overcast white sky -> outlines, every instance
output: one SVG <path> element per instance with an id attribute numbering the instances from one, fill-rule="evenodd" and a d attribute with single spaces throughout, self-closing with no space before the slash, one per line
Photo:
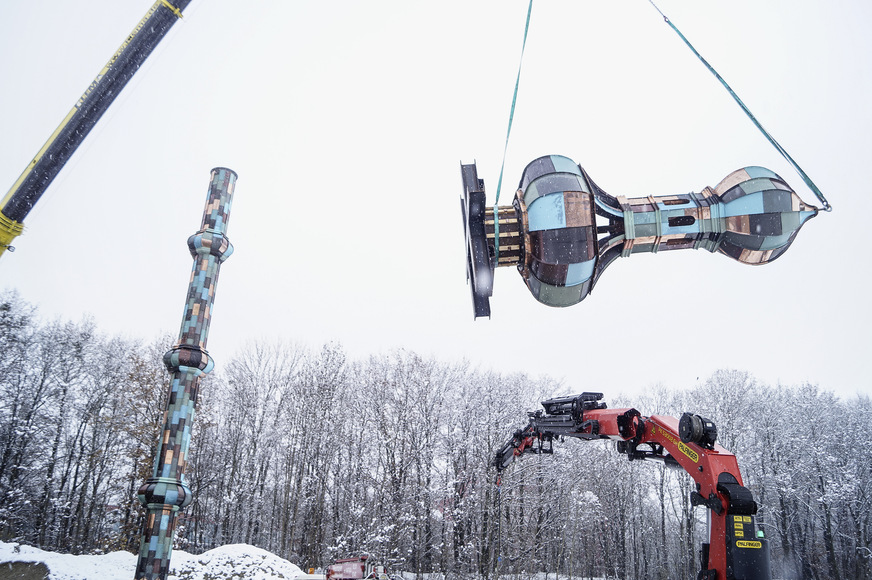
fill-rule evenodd
<path id="1" fill-rule="evenodd" d="M 872 118 L 872 5 L 866 0 L 662 0 L 658 3 L 822 189 L 836 210 L 808 222 L 787 254 L 765 267 L 749 267 L 701 250 L 633 256 L 611 264 L 588 299 L 569 309 L 551 309 L 533 300 L 515 269 L 498 270 L 490 319 L 472 320 L 459 206 L 461 163 L 476 160 L 493 202 L 522 38 L 527 0 L 330 2 L 195 0 L 29 215 L 15 252 L 0 257 L 0 287 L 15 288 L 47 318 L 93 316 L 103 331 L 151 339 L 163 331 L 177 335 L 192 262 L 184 242 L 199 227 L 211 167 L 230 166 L 239 176 L 228 232 L 237 251 L 222 267 L 208 348 L 220 367 L 248 340 L 278 337 L 312 346 L 336 339 L 355 357 L 403 347 L 446 360 L 465 358 L 482 367 L 563 379 L 563 391 L 639 392 L 657 383 L 686 388 L 723 366 L 748 370 L 766 383 L 811 381 L 845 396 L 872 391 L 867 359 L 872 348 L 867 237 Z M 543 154 L 563 154 L 580 163 L 607 193 L 630 196 L 696 192 L 745 165 L 763 165 L 782 175 L 809 204 L 819 202 L 646 0 L 537 1 L 533 11 L 501 201 L 508 203 L 525 164 Z M 119 0 L 98 5 L 47 0 L 7 2 L 0 23 L 0 77 L 4 86 L 0 116 L 0 185 L 5 192 L 148 8 L 151 0 Z"/>

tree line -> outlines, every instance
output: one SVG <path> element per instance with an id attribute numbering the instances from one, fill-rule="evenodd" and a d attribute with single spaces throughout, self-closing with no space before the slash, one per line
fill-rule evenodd
<path id="1" fill-rule="evenodd" d="M 630 462 L 608 442 L 571 440 L 555 444 L 555 454 L 520 458 L 498 481 L 492 461 L 496 451 L 544 399 L 583 390 L 605 391 L 610 407 L 637 407 L 644 415 L 698 413 L 717 423 L 720 443 L 737 456 L 745 483 L 759 504 L 758 523 L 768 537 L 775 578 L 856 580 L 872 578 L 872 450 L 865 442 L 872 404 L 866 395 L 843 400 L 812 384 L 766 386 L 744 371 L 720 370 L 694 388 L 678 390 L 656 385 L 629 401 L 603 387 L 567 386 L 550 378 L 491 372 L 465 363 L 445 362 L 403 350 L 351 361 L 338 343 L 312 349 L 291 342 L 250 343 L 202 383 L 186 477 L 195 499 L 178 520 L 176 547 L 196 553 L 230 543 L 247 543 L 269 550 L 304 567 L 325 565 L 338 558 L 367 552 L 418 578 L 433 572 L 447 579 L 527 578 L 538 572 L 573 578 L 671 579 L 696 577 L 699 545 L 706 538 L 705 509 L 690 505 L 691 478 L 656 462 Z M 0 294 L 0 538 L 63 552 L 91 553 L 121 549 L 137 552 L 143 511 L 135 497 L 138 486 L 149 476 L 169 379 L 160 357 L 174 342 L 168 336 L 145 342 L 127 337 L 103 335 L 90 320 L 42 322 L 33 306 L 9 291 Z"/>

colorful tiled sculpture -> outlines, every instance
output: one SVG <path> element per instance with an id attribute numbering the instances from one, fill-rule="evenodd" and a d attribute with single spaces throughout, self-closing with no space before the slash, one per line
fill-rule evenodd
<path id="1" fill-rule="evenodd" d="M 138 497 L 147 509 L 141 540 L 139 557 L 135 576 L 136 580 L 166 580 L 169 570 L 175 520 L 178 511 L 192 502 L 191 491 L 183 479 L 199 387 L 200 378 L 212 370 L 214 363 L 205 349 L 210 325 L 212 308 L 220 266 L 232 253 L 233 248 L 225 234 L 237 175 L 229 169 L 217 168 L 212 170 L 208 197 L 200 231 L 188 238 L 188 246 L 194 261 L 178 343 L 164 355 L 164 362 L 172 377 L 167 405 L 163 418 L 163 430 L 157 446 L 153 476 L 140 487 Z"/>
<path id="2" fill-rule="evenodd" d="M 762 167 L 748 167 L 733 172 L 714 188 L 706 187 L 699 193 L 631 198 L 610 196 L 598 187 L 581 167 L 566 157 L 554 155 L 538 158 L 525 168 L 512 206 L 486 207 L 483 181 L 478 179 L 475 165 L 461 165 L 464 187 L 463 207 L 467 241 L 468 273 L 472 288 L 475 317 L 490 315 L 489 298 L 492 292 L 493 271 L 496 266 L 516 266 L 534 297 L 548 306 L 570 306 L 583 300 L 590 292 L 604 269 L 618 257 L 644 252 L 701 248 L 726 255 L 745 264 L 766 264 L 785 252 L 803 224 L 818 213 L 818 208 L 807 204 L 775 173 Z"/>

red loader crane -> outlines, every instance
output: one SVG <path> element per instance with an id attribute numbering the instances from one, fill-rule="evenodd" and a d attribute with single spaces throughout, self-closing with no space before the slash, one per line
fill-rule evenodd
<path id="1" fill-rule="evenodd" d="M 600 393 L 584 393 L 579 395 L 549 399 L 542 402 L 544 409 L 528 413 L 529 422 L 526 427 L 516 432 L 497 454 L 494 462 L 499 474 L 523 453 L 553 453 L 553 440 L 558 437 L 573 437 L 585 440 L 608 439 L 617 441 L 617 451 L 627 455 L 629 460 L 659 460 L 667 465 L 684 469 L 696 481 L 696 491 L 691 493 L 692 506 L 705 506 L 709 511 L 709 539 L 700 549 L 701 567 L 696 580 L 771 580 L 768 543 L 756 526 L 757 505 L 748 489 L 744 487 L 735 455 L 716 443 L 717 427 L 712 421 L 691 413 L 684 413 L 680 419 L 657 415 L 646 417 L 634 408 L 608 409 Z"/>

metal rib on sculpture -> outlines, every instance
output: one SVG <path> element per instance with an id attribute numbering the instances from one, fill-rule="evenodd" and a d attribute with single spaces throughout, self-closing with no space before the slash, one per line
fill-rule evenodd
<path id="1" fill-rule="evenodd" d="M 538 158 L 525 168 L 512 206 L 496 207 L 498 224 L 495 228 L 494 208 L 485 206 L 484 182 L 478 178 L 475 164 L 461 166 L 464 189 L 462 202 L 467 248 L 468 277 L 471 285 L 475 317 L 490 315 L 489 300 L 495 266 L 516 266 L 534 297 L 548 306 L 571 306 L 588 296 L 605 268 L 617 258 L 636 253 L 701 248 L 726 255 L 742 263 L 758 265 L 773 261 L 787 250 L 802 225 L 819 211 L 801 200 L 780 176 L 763 167 L 747 167 L 731 173 L 714 188 L 706 187 L 699 193 L 631 198 L 611 196 L 598 187 L 581 167 L 566 157 L 554 155 Z M 498 230 L 499 252 L 494 242 Z"/>
<path id="2" fill-rule="evenodd" d="M 148 510 L 144 524 L 135 579 L 166 579 L 169 569 L 175 520 L 178 511 L 192 502 L 191 491 L 184 481 L 184 472 L 198 392 L 200 378 L 213 369 L 214 363 L 205 349 L 220 266 L 232 253 L 233 248 L 225 234 L 237 174 L 226 168 L 212 169 L 209 194 L 200 231 L 188 238 L 188 246 L 194 261 L 178 343 L 162 358 L 172 377 L 161 437 L 158 442 L 153 475 L 140 487 L 138 497 Z"/>

